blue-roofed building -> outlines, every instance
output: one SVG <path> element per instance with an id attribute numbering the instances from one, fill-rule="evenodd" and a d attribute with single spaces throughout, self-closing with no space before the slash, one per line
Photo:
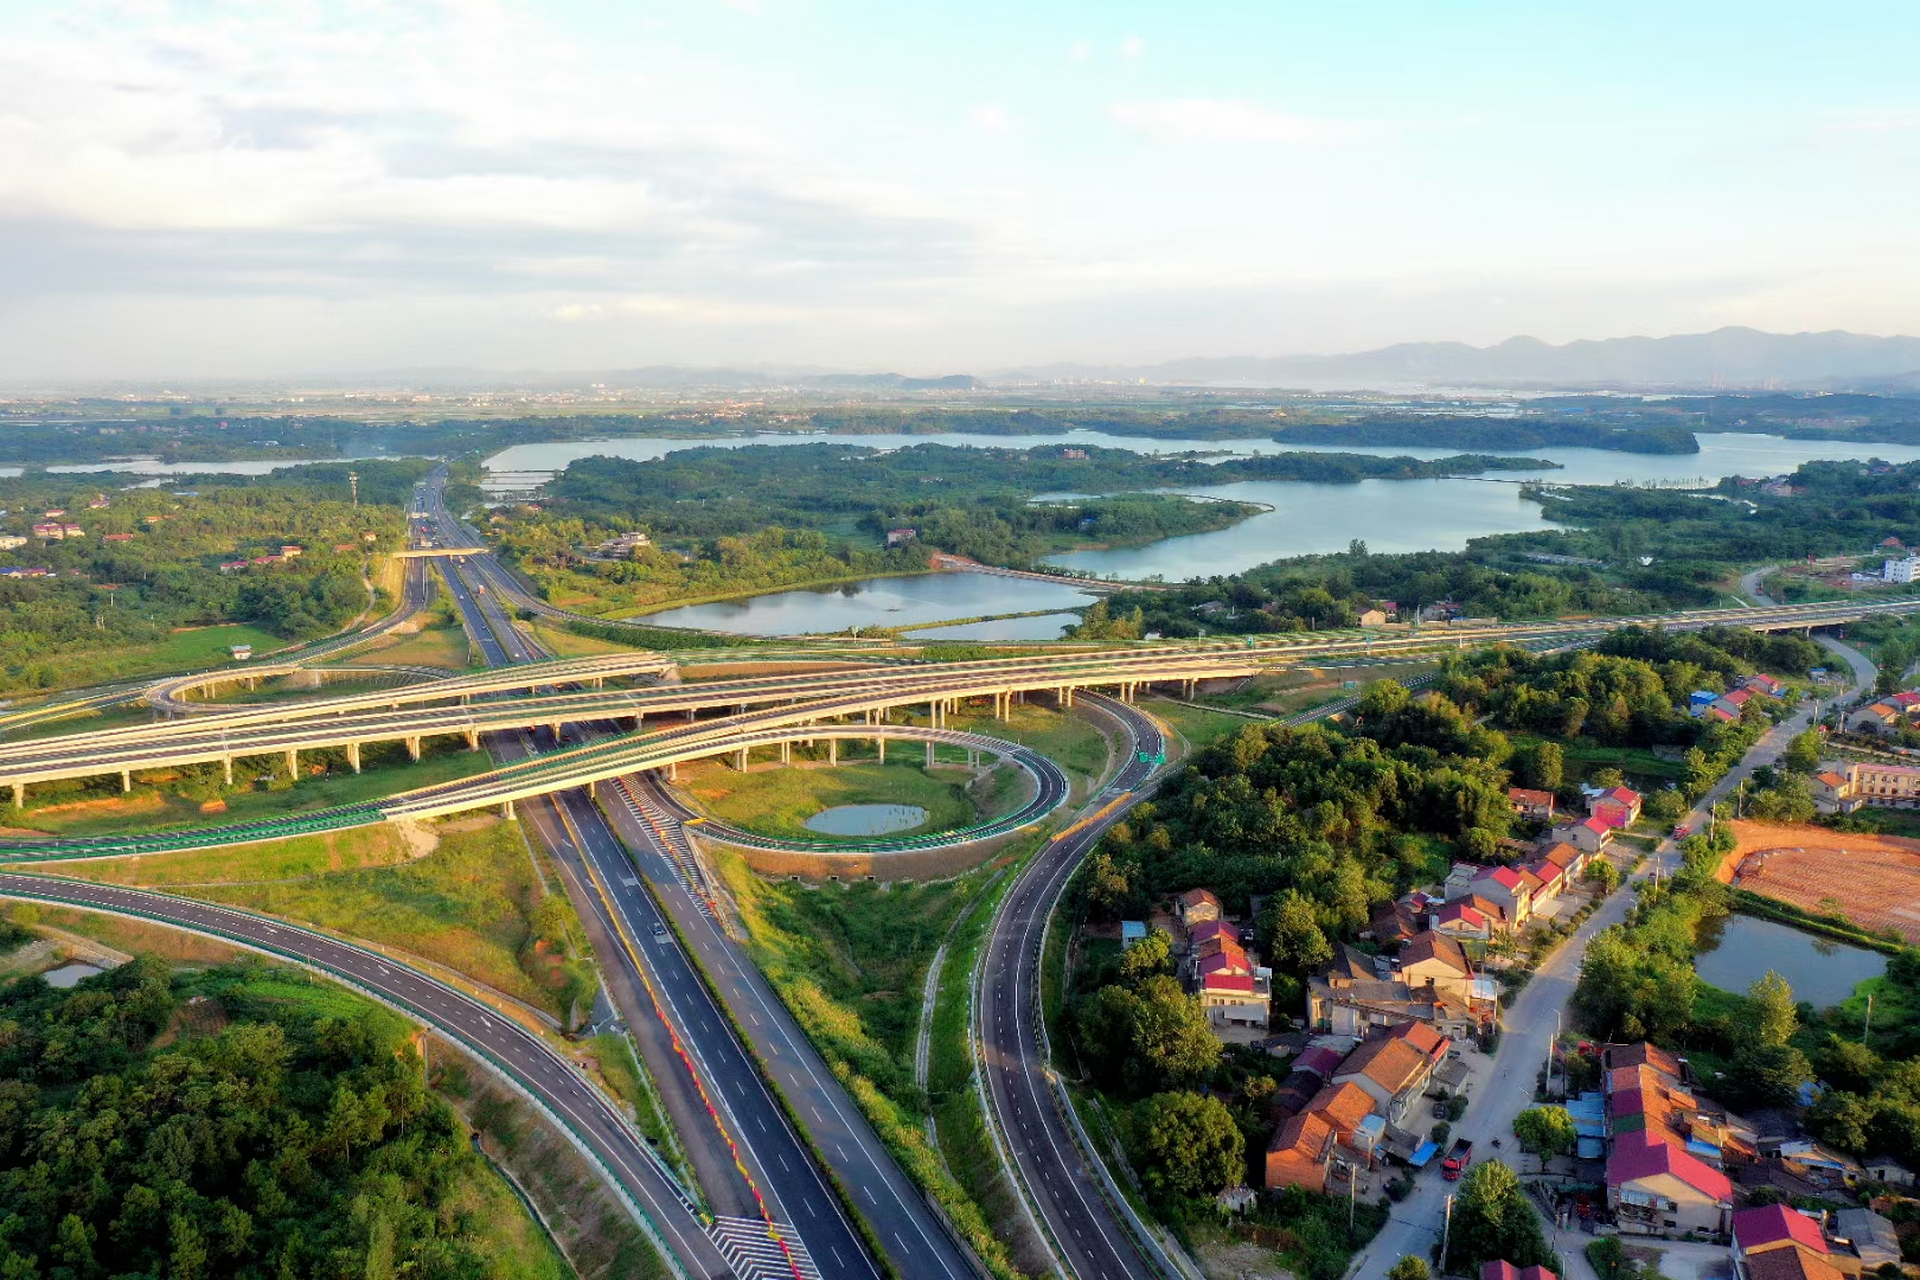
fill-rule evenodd
<path id="1" fill-rule="evenodd" d="M 1136 943 L 1144 941 L 1147 936 L 1148 928 L 1145 922 L 1132 920 L 1122 920 L 1121 925 L 1121 939 L 1123 950 L 1129 948 Z"/>

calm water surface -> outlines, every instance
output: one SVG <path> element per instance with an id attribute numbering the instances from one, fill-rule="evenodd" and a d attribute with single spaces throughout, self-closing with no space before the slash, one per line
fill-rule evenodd
<path id="1" fill-rule="evenodd" d="M 1695 957 L 1696 972 L 1707 984 L 1741 995 L 1771 968 L 1789 982 L 1796 998 L 1823 1008 L 1845 1002 L 1859 982 L 1886 974 L 1886 957 L 1870 950 L 1820 938 L 1768 920 L 1736 914 L 1705 934 L 1702 944 L 1712 946 Z"/>
<path id="2" fill-rule="evenodd" d="M 1701 434 L 1701 452 L 1690 455 L 1638 455 L 1591 449 L 1544 449 L 1524 453 L 1562 464 L 1555 470 L 1497 473 L 1485 479 L 1369 480 L 1353 485 L 1265 482 L 1191 486 L 1184 492 L 1267 504 L 1274 509 L 1225 530 L 1173 538 L 1139 548 L 1076 552 L 1050 558 L 1052 563 L 1101 577 L 1170 580 L 1239 572 L 1280 558 L 1343 551 L 1356 538 L 1378 552 L 1461 549 L 1474 537 L 1547 528 L 1538 505 L 1520 498 L 1516 481 L 1536 478 L 1577 484 L 1708 484 L 1725 475 L 1771 475 L 1789 472 L 1805 461 L 1876 457 L 1893 463 L 1920 460 L 1920 447 L 1786 439 L 1763 434 Z M 951 575 L 935 578 L 877 579 L 827 591 L 800 591 L 666 611 L 651 621 L 747 634 L 803 634 L 874 625 L 897 627 L 974 615 L 1082 608 L 1092 597 L 1070 586 Z M 845 436 L 773 435 L 708 439 L 633 438 L 514 446 L 486 460 L 486 469 L 499 473 L 553 473 L 577 458 L 599 454 L 645 460 L 692 447 L 832 443 L 853 447 L 902 448 L 920 444 L 1023 448 L 1057 442 L 1156 453 L 1207 451 L 1236 456 L 1293 450 L 1436 458 L 1458 450 L 1408 447 L 1285 446 L 1267 439 L 1155 440 L 1078 431 L 1054 435 L 986 436 L 958 434 Z M 960 624 L 919 632 L 924 639 L 1054 639 L 1064 618 L 1031 618 Z"/>
<path id="3" fill-rule="evenodd" d="M 928 810 L 917 806 L 894 804 L 866 804 L 833 807 L 822 811 L 807 819 L 804 824 L 810 830 L 835 836 L 874 836 L 910 830 L 924 824 L 928 817 Z"/>
<path id="4" fill-rule="evenodd" d="M 927 575 L 883 577 L 816 589 L 794 590 L 741 599 L 675 608 L 644 616 L 647 623 L 754 635 L 791 635 L 840 632 L 850 627 L 893 627 L 1044 609 L 1063 611 L 1088 606 L 1097 596 L 1076 586 L 972 573 L 945 573 Z M 1012 638 L 1057 638 L 1059 622 L 1034 634 Z M 1038 618 L 1005 620 L 1009 623 L 1040 622 Z"/>

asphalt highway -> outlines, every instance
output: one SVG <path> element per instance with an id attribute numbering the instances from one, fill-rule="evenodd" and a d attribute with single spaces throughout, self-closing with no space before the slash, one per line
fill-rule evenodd
<path id="1" fill-rule="evenodd" d="M 759 1275 L 791 1274 L 881 1280 L 882 1273 L 744 1048 L 635 873 L 634 863 L 589 793 L 573 788 L 542 797 L 527 805 L 530 823 L 560 864 L 582 918 L 591 918 L 611 944 L 597 954 L 620 975 L 609 991 L 628 1026 L 651 1033 L 639 1043 L 653 1077 L 670 1085 L 672 1118 L 715 1211 L 733 1218 L 760 1218 L 780 1245 Z M 469 633 L 491 666 L 537 657 L 531 643 L 506 617 L 495 595 L 480 594 L 467 576 L 468 561 L 445 574 Z M 531 749 L 525 735 L 501 735 L 495 748 L 511 755 Z M 659 1030 L 665 1030 L 674 1057 L 659 1053 Z"/>
<path id="2" fill-rule="evenodd" d="M 643 1138 L 570 1061 L 517 1021 L 446 984 L 364 947 L 247 912 L 141 890 L 12 873 L 0 873 L 0 896 L 53 903 L 145 919 L 236 942 L 267 954 L 308 964 L 371 995 L 455 1041 L 518 1085 L 580 1144 L 645 1215 L 645 1220 L 692 1276 L 717 1280 L 734 1272 L 696 1219 L 683 1192 L 664 1172 Z"/>
<path id="3" fill-rule="evenodd" d="M 1040 995 L 1043 939 L 1057 900 L 1084 856 L 1142 795 L 1156 766 L 1138 759 L 1143 751 L 1151 761 L 1166 745 L 1154 721 L 1123 704 L 1097 697 L 1093 702 L 1120 721 L 1132 743 L 1127 761 L 1102 794 L 1106 803 L 1094 820 L 1058 836 L 1024 870 L 1002 904 L 990 934 L 975 991 L 975 1033 L 981 1047 L 990 1118 L 1014 1163 L 1022 1194 L 1044 1228 L 1057 1257 L 1077 1280 L 1162 1280 L 1164 1269 L 1147 1258 L 1136 1233 L 1126 1223 L 1127 1210 L 1113 1202 L 1077 1141 L 1053 1086 Z"/>

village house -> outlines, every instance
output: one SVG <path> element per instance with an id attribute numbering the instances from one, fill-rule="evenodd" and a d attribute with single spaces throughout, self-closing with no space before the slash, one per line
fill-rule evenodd
<path id="1" fill-rule="evenodd" d="M 1220 900 L 1212 891 L 1202 888 L 1197 888 L 1179 895 L 1175 902 L 1175 910 L 1180 920 L 1190 931 L 1197 925 L 1210 921 L 1222 920 L 1222 910 Z"/>
<path id="2" fill-rule="evenodd" d="M 1459 943 L 1444 935 L 1429 931 L 1418 936 L 1403 947 L 1398 957 L 1400 979 L 1411 989 L 1425 988 L 1464 1001 L 1472 999 L 1473 975 L 1472 967 Z"/>
<path id="3" fill-rule="evenodd" d="M 1378 608 L 1370 608 L 1358 614 L 1358 625 L 1364 628 L 1381 627 L 1386 625 L 1389 620 L 1388 615 Z"/>
<path id="4" fill-rule="evenodd" d="M 1830 1263 L 1831 1252 L 1819 1221 L 1794 1209 L 1778 1204 L 1742 1210 L 1732 1216 L 1732 1257 L 1736 1276 L 1761 1280 L 1790 1277 L 1837 1277 L 1841 1274 Z"/>
<path id="5" fill-rule="evenodd" d="M 1336 1143 L 1333 1126 L 1325 1117 L 1308 1112 L 1302 1112 L 1287 1119 L 1276 1130 L 1266 1150 L 1264 1183 L 1269 1190 L 1278 1190 L 1295 1187 L 1316 1193 L 1324 1191 Z"/>
<path id="6" fill-rule="evenodd" d="M 1717 1235 L 1726 1232 L 1733 1202 L 1732 1184 L 1724 1174 L 1677 1146 L 1644 1132 L 1616 1137 L 1606 1164 L 1607 1202 L 1618 1226 L 1625 1233 L 1658 1234 L 1682 1234 L 1691 1231 Z"/>
<path id="7" fill-rule="evenodd" d="M 1907 809 L 1920 805 L 1920 767 L 1869 761 L 1832 763 L 1816 774 L 1811 787 L 1817 808 L 1828 813 L 1847 813 L 1864 806 Z"/>
<path id="8" fill-rule="evenodd" d="M 1514 813 L 1525 820 L 1551 823 L 1555 815 L 1555 797 L 1552 791 L 1513 787 L 1508 790 L 1509 803 Z"/>
<path id="9" fill-rule="evenodd" d="M 1472 997 L 1458 997 L 1443 990 L 1378 976 L 1370 958 L 1341 942 L 1329 967 L 1308 979 L 1307 1004 L 1309 1025 L 1322 1032 L 1357 1037 L 1410 1022 L 1424 1023 L 1452 1037 L 1475 1032 L 1491 1013 L 1491 1002 Z"/>
<path id="10" fill-rule="evenodd" d="M 1344 1061 L 1332 1077 L 1331 1086 L 1351 1086 L 1361 1091 L 1372 1100 L 1374 1109 L 1393 1127 L 1405 1127 L 1417 1101 L 1425 1091 L 1437 1064 L 1407 1040 L 1398 1036 L 1377 1034 L 1362 1042 Z"/>
<path id="11" fill-rule="evenodd" d="M 1558 1280 L 1556 1273 L 1537 1263 L 1523 1268 L 1504 1260 L 1492 1260 L 1483 1264 L 1480 1273 L 1480 1280 Z"/>
<path id="12" fill-rule="evenodd" d="M 1555 827 L 1548 838 L 1555 843 L 1568 843 L 1589 856 L 1602 853 L 1611 842 L 1615 828 L 1602 819 L 1590 816 L 1582 821 Z"/>
<path id="13" fill-rule="evenodd" d="M 1523 927 L 1533 913 L 1533 899 L 1540 882 L 1524 870 L 1502 866 L 1485 869 L 1472 883 L 1472 894 L 1497 905 L 1515 928 Z"/>
<path id="14" fill-rule="evenodd" d="M 1497 933 L 1504 932 L 1507 926 L 1505 914 L 1499 906 L 1477 895 L 1471 895 L 1464 898 L 1451 900 L 1434 911 L 1429 917 L 1431 930 L 1460 942 L 1471 940 L 1487 942 Z"/>
<path id="15" fill-rule="evenodd" d="M 1623 786 L 1610 789 L 1590 799 L 1588 807 L 1590 815 L 1600 819 L 1612 827 L 1619 829 L 1630 827 L 1639 819 L 1642 807 L 1642 797 L 1631 789 Z"/>

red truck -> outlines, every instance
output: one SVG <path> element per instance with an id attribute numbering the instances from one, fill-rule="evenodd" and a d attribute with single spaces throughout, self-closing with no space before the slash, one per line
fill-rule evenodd
<path id="1" fill-rule="evenodd" d="M 1443 1175 L 1446 1181 L 1458 1181 L 1471 1162 L 1473 1146 L 1471 1141 L 1457 1138 L 1442 1164 Z"/>

